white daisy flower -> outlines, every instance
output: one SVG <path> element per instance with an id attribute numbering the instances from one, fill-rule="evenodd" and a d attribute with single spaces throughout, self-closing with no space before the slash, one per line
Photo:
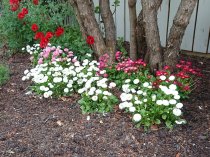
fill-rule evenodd
<path id="1" fill-rule="evenodd" d="M 139 122 L 142 118 L 143 117 L 139 114 L 134 114 L 133 119 L 135 122 Z"/>
<path id="2" fill-rule="evenodd" d="M 176 108 L 173 109 L 173 114 L 176 116 L 180 116 L 182 113 L 180 109 Z"/>

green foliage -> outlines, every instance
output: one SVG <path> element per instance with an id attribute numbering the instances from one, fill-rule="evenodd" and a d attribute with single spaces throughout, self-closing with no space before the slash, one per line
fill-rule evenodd
<path id="1" fill-rule="evenodd" d="M 128 52 L 126 50 L 124 45 L 124 41 L 123 37 L 118 37 L 117 44 L 117 49 L 124 54 L 122 55 L 127 57 L 128 56 Z"/>
<path id="2" fill-rule="evenodd" d="M 44 0 L 40 0 L 38 5 L 34 5 L 32 1 L 22 1 L 20 2 L 20 6 L 18 10 L 14 12 L 10 10 L 9 0 L 3 0 L 3 4 L 4 8 L 1 13 L 2 14 L 0 20 L 0 41 L 1 45 L 0 46 L 7 45 L 8 45 L 9 49 L 11 49 L 14 51 L 18 51 L 23 47 L 28 44 L 31 45 L 35 42 L 34 40 L 34 36 L 35 34 L 31 29 L 32 24 L 36 23 L 40 29 L 37 31 L 45 33 L 48 31 L 54 32 L 58 26 L 63 26 L 65 17 L 69 16 L 73 18 L 71 19 L 72 23 L 71 25 L 76 25 L 76 20 L 75 20 L 72 8 L 69 6 L 67 2 L 64 2 L 60 3 L 56 2 L 48 1 L 46 5 Z M 22 8 L 26 8 L 28 9 L 28 13 L 21 21 L 17 16 L 20 11 L 21 12 Z"/>
<path id="3" fill-rule="evenodd" d="M 9 78 L 9 68 L 7 66 L 0 64 L 0 86 L 7 82 L 7 81 Z"/>
<path id="4" fill-rule="evenodd" d="M 70 50 L 74 52 L 75 56 L 77 56 L 79 60 L 90 59 L 92 58 L 92 53 L 93 53 L 92 49 L 88 46 L 86 42 L 82 37 L 82 35 L 79 29 L 79 27 L 74 27 L 70 26 L 65 28 L 65 32 L 61 37 L 52 39 L 51 42 L 52 45 L 58 45 L 64 48 L 68 47 Z"/>
<path id="5" fill-rule="evenodd" d="M 115 0 L 112 6 L 116 6 L 114 7 L 120 6 L 120 0 Z"/>
<path id="6" fill-rule="evenodd" d="M 78 101 L 78 102 L 81 106 L 82 112 L 85 113 L 91 113 L 95 112 L 100 113 L 104 113 L 109 112 L 113 110 L 113 106 L 118 102 L 118 99 L 113 95 L 109 96 L 109 98 L 105 99 L 104 100 L 104 96 L 103 94 L 99 94 L 97 97 L 99 98 L 95 101 L 92 100 L 91 96 L 90 96 L 87 94 L 83 94 L 82 97 L 83 98 Z"/>
<path id="7" fill-rule="evenodd" d="M 116 9 L 119 5 L 120 7 L 120 0 L 115 0 L 112 5 L 115 9 L 114 10 L 112 14 L 114 15 L 116 13 Z M 97 14 L 101 13 L 100 12 L 100 7 L 99 6 L 95 6 L 94 12 Z"/>

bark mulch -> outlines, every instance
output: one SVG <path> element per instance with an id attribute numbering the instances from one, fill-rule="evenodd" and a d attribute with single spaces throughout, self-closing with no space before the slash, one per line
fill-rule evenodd
<path id="1" fill-rule="evenodd" d="M 195 64 L 203 69 L 205 76 L 198 88 L 192 93 L 190 98 L 184 102 L 184 116 L 188 123 L 185 125 L 176 127 L 171 131 L 161 126 L 158 130 L 154 130 L 146 132 L 141 128 L 135 128 L 131 121 L 130 116 L 117 110 L 115 113 L 111 113 L 104 115 L 94 114 L 90 115 L 90 121 L 87 120 L 87 115 L 82 115 L 79 105 L 77 103 L 77 95 L 67 101 L 52 99 L 41 99 L 37 96 L 33 95 L 25 95 L 31 82 L 22 82 L 21 79 L 24 70 L 30 68 L 29 56 L 25 55 L 17 54 L 10 58 L 9 63 L 11 70 L 11 78 L 7 84 L 0 88 L 0 156 L 5 157 L 9 156 L 22 157 L 99 157 L 142 157 L 206 157 L 210 156 L 210 69 L 210 60 L 202 58 L 191 58 Z"/>

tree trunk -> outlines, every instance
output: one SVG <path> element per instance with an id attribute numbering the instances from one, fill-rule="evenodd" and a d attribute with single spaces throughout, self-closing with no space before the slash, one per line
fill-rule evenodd
<path id="1" fill-rule="evenodd" d="M 136 0 L 128 0 L 129 11 L 130 23 L 130 57 L 132 60 L 136 60 L 137 58 L 137 34 L 136 36 L 137 32 L 136 30 L 137 22 L 136 7 Z"/>
<path id="2" fill-rule="evenodd" d="M 146 39 L 145 28 L 145 24 L 143 20 L 143 14 L 142 9 L 138 16 L 137 23 L 137 29 L 136 27 L 137 33 L 137 38 L 138 56 L 142 57 L 147 62 L 149 62 L 149 56 L 150 56 L 148 52 L 147 54 L 147 46 Z M 157 12 L 160 7 L 162 3 L 162 0 L 158 1 L 157 0 L 156 11 L 157 9 Z"/>
<path id="3" fill-rule="evenodd" d="M 157 20 L 157 6 L 161 0 L 155 0 L 157 1 L 151 0 L 142 0 L 143 16 L 145 24 L 145 30 L 147 46 L 147 54 L 148 52 L 150 56 L 149 59 L 149 64 L 151 72 L 153 72 L 153 73 L 157 70 L 162 68 L 162 63 L 163 59 L 162 58 L 162 54 L 160 42 L 160 38 Z"/>
<path id="4" fill-rule="evenodd" d="M 102 19 L 104 24 L 105 30 L 105 39 L 107 50 L 108 55 L 109 53 L 110 58 L 109 62 L 111 63 L 115 61 L 116 44 L 116 30 L 114 20 L 112 13 L 110 9 L 110 1 L 108 0 L 100 0 L 99 3 L 100 10 Z"/>
<path id="5" fill-rule="evenodd" d="M 147 50 L 147 45 L 146 41 L 145 28 L 143 18 L 143 12 L 141 11 L 138 16 L 137 21 L 137 29 L 136 27 L 137 33 L 137 44 L 138 52 L 137 50 L 138 56 L 139 57 L 140 55 L 143 59 L 144 58 Z"/>
<path id="6" fill-rule="evenodd" d="M 70 0 L 71 5 L 72 5 L 76 12 L 76 16 L 78 21 L 80 25 L 81 30 L 83 34 L 87 35 L 93 36 L 95 41 L 92 47 L 95 53 L 96 57 L 97 58 L 107 52 L 106 46 L 99 28 L 97 21 L 96 22 L 94 11 L 92 5 L 93 7 L 93 1 L 91 0 Z"/>
<path id="7" fill-rule="evenodd" d="M 178 60 L 178 56 L 179 54 L 180 48 L 185 31 L 189 22 L 194 9 L 198 0 L 182 0 L 179 7 L 175 17 L 173 21 L 173 25 L 172 25 L 168 39 L 166 50 L 164 54 L 164 58 L 165 64 L 171 66 L 172 69 L 174 69 L 176 64 Z"/>
<path id="8" fill-rule="evenodd" d="M 84 27 L 83 21 L 81 19 L 78 8 L 77 9 L 77 4 L 72 0 L 70 0 L 70 3 L 73 8 L 74 8 L 75 14 L 76 17 L 80 27 L 80 30 L 84 39 L 85 38 L 87 37 L 87 33 L 85 28 Z"/>

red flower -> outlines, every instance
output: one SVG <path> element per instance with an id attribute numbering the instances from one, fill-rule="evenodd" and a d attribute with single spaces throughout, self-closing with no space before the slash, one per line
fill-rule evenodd
<path id="1" fill-rule="evenodd" d="M 51 39 L 53 37 L 53 33 L 51 32 L 47 32 L 45 37 L 48 39 Z"/>
<path id="2" fill-rule="evenodd" d="M 94 37 L 92 36 L 87 36 L 86 42 L 88 42 L 86 43 L 90 45 L 94 44 Z"/>
<path id="3" fill-rule="evenodd" d="M 9 1 L 10 5 L 14 4 L 18 4 L 19 2 L 19 0 L 11 0 Z"/>
<path id="4" fill-rule="evenodd" d="M 38 5 L 39 1 L 37 0 L 33 0 L 34 5 Z"/>
<path id="5" fill-rule="evenodd" d="M 19 14 L 18 12 L 18 17 L 21 21 L 25 16 L 25 14 L 21 12 Z"/>
<path id="6" fill-rule="evenodd" d="M 18 10 L 19 6 L 19 4 L 12 4 L 10 8 L 13 12 L 14 11 Z"/>
<path id="7" fill-rule="evenodd" d="M 46 38 L 41 38 L 40 43 L 40 48 L 45 48 L 48 44 L 49 40 Z"/>
<path id="8" fill-rule="evenodd" d="M 36 25 L 34 22 L 34 25 L 33 23 L 31 27 L 32 31 L 36 32 L 38 29 L 37 23 Z"/>
<path id="9" fill-rule="evenodd" d="M 60 27 L 58 27 L 55 33 L 56 38 L 57 37 L 61 36 L 64 32 L 64 28 Z"/>
<path id="10" fill-rule="evenodd" d="M 44 38 L 44 33 L 42 32 L 38 32 L 35 34 L 34 40 L 35 38 L 35 40 Z"/>
<path id="11" fill-rule="evenodd" d="M 22 12 L 24 15 L 28 14 L 28 12 L 27 8 L 23 8 L 22 11 Z"/>

